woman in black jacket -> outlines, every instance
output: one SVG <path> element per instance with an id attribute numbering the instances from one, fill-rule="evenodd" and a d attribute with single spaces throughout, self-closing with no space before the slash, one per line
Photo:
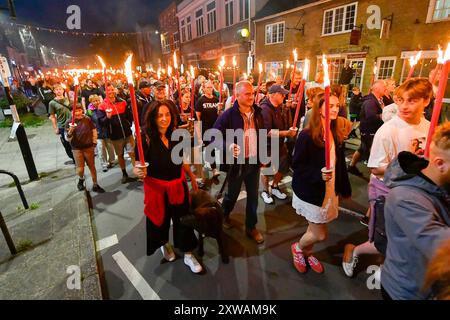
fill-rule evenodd
<path id="1" fill-rule="evenodd" d="M 296 143 L 293 159 L 292 167 L 294 171 L 292 185 L 294 191 L 292 205 L 296 210 L 297 214 L 301 215 L 307 219 L 309 224 L 308 228 L 299 241 L 291 245 L 294 265 L 298 271 L 302 273 L 306 272 L 306 259 L 313 270 L 319 273 L 323 273 L 323 266 L 312 254 L 313 245 L 327 239 L 327 224 L 338 217 L 338 196 L 351 197 L 351 188 L 346 168 L 344 152 L 344 141 L 351 129 L 351 123 L 346 118 L 338 117 L 339 107 L 339 99 L 335 96 L 330 96 L 331 142 L 330 150 L 331 166 L 331 172 L 324 172 L 325 162 L 324 128 L 325 101 L 323 95 L 315 105 L 314 103 L 311 119 L 307 128 L 300 133 Z"/>

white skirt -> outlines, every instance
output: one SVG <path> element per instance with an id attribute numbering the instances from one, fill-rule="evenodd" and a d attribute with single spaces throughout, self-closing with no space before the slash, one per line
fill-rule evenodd
<path id="1" fill-rule="evenodd" d="M 302 216 L 306 218 L 310 222 L 318 224 L 325 224 L 330 222 L 334 220 L 338 217 L 338 197 L 334 195 L 328 198 L 325 204 L 321 207 L 314 205 L 304 201 L 299 198 L 293 192 L 292 206 L 296 211 L 297 214 Z"/>

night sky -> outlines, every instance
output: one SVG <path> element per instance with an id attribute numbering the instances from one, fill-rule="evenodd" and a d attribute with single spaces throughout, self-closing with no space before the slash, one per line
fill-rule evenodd
<path id="1" fill-rule="evenodd" d="M 136 24 L 145 25 L 154 25 L 157 29 L 158 23 L 158 14 L 171 3 L 171 0 L 103 0 L 99 1 L 87 0 L 15 0 L 17 17 L 17 22 L 20 23 L 63 30 L 67 30 L 66 21 L 69 16 L 66 12 L 68 6 L 73 5 L 78 5 L 81 10 L 81 28 L 80 32 L 134 32 Z M 48 32 L 40 31 L 33 33 L 38 40 L 44 44 L 55 48 L 56 51 L 63 52 L 73 55 L 78 55 L 88 52 L 91 37 L 80 37 L 54 34 Z M 0 5 L 7 2 L 3 0 L 0 0 Z"/>

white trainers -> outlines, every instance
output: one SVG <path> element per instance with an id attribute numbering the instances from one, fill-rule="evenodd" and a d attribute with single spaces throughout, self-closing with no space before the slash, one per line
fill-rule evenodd
<path id="1" fill-rule="evenodd" d="M 261 196 L 266 204 L 273 204 L 274 202 L 273 198 L 272 197 L 268 192 L 264 191 L 261 194 Z"/>
<path id="2" fill-rule="evenodd" d="M 174 261 L 176 258 L 175 254 L 171 246 L 168 243 L 161 247 L 161 250 L 165 259 L 166 260 L 170 262 Z"/>
<path id="3" fill-rule="evenodd" d="M 280 200 L 285 200 L 287 197 L 287 195 L 281 191 L 278 187 L 273 187 L 272 185 L 271 190 L 271 192 L 273 196 L 274 196 Z"/>
<path id="4" fill-rule="evenodd" d="M 189 266 L 192 272 L 195 273 L 199 273 L 202 271 L 202 267 L 193 254 L 189 253 L 185 253 L 184 258 L 184 263 L 188 266 Z"/>
<path id="5" fill-rule="evenodd" d="M 212 174 L 213 172 L 213 176 L 214 178 L 220 176 L 220 171 L 217 169 L 213 169 Z"/>
<path id="6" fill-rule="evenodd" d="M 358 257 L 354 252 L 355 246 L 351 244 L 347 244 L 345 247 L 344 252 L 342 264 L 343 269 L 345 273 L 348 277 L 352 277 L 354 273 L 354 270 L 358 262 Z"/>

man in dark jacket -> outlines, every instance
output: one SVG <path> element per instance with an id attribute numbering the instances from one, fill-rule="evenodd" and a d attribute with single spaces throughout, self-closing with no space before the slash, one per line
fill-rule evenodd
<path id="1" fill-rule="evenodd" d="M 253 239 L 259 244 L 264 242 L 264 237 L 256 228 L 257 220 L 258 190 L 260 171 L 260 166 L 258 163 L 258 135 L 264 133 L 260 133 L 260 129 L 264 129 L 264 121 L 259 107 L 254 104 L 254 96 L 253 87 L 249 81 L 240 81 L 236 87 L 236 100 L 233 106 L 222 114 L 215 123 L 214 128 L 220 130 L 224 139 L 222 142 L 218 141 L 214 141 L 215 146 L 223 148 L 221 154 L 232 154 L 234 158 L 233 163 L 228 171 L 228 189 L 224 197 L 222 205 L 224 212 L 224 225 L 227 229 L 231 227 L 231 222 L 229 216 L 233 210 L 241 189 L 242 184 L 244 182 L 247 194 L 246 215 L 246 219 L 245 223 L 247 236 Z M 235 134 L 238 135 L 237 129 L 243 130 L 243 136 L 239 137 L 234 137 L 234 141 L 229 141 L 225 139 L 227 129 L 235 130 Z M 238 158 L 238 162 L 244 164 L 236 164 Z M 266 130 L 262 131 L 267 134 Z"/>
<path id="2" fill-rule="evenodd" d="M 279 160 L 279 164 L 278 168 L 274 168 L 273 176 L 273 181 L 271 186 L 271 190 L 269 190 L 269 175 L 262 175 L 263 185 L 264 189 L 261 196 L 266 204 L 273 204 L 274 202 L 272 195 L 281 200 L 285 200 L 288 196 L 280 190 L 278 185 L 284 175 L 288 173 L 290 165 L 288 154 L 288 150 L 285 144 L 285 138 L 288 137 L 294 138 L 297 132 L 296 130 L 291 130 L 283 125 L 282 112 L 284 97 L 290 92 L 279 85 L 273 85 L 270 87 L 268 97 L 263 100 L 260 105 L 262 112 L 265 127 L 269 132 L 269 136 L 276 136 L 279 144 L 279 155 L 270 155 L 274 157 L 277 156 Z M 271 149 L 269 144 L 268 151 L 270 152 Z M 268 166 L 272 166 L 269 163 Z"/>
<path id="3" fill-rule="evenodd" d="M 387 197 L 384 210 L 387 239 L 387 248 L 386 257 L 381 274 L 381 291 L 384 299 L 409 300 L 426 299 L 430 292 L 422 290 L 427 266 L 440 244 L 450 239 L 450 196 L 444 187 L 450 183 L 450 123 L 446 123 L 435 133 L 430 149 L 430 158 L 429 162 L 409 152 L 402 152 L 388 167 L 385 174 L 385 183 L 391 189 Z"/>
<path id="4" fill-rule="evenodd" d="M 130 156 L 132 164 L 134 167 L 135 158 L 134 154 L 135 144 L 131 128 L 132 119 L 127 107 L 126 101 L 116 99 L 116 88 L 112 85 L 108 85 L 108 96 L 100 106 L 99 109 L 105 111 L 107 116 L 105 124 L 108 129 L 108 135 L 111 140 L 118 158 L 118 161 L 123 175 L 121 181 L 123 183 L 129 182 L 130 180 L 126 171 L 126 165 L 124 157 L 125 148 L 128 151 L 128 155 Z"/>
<path id="5" fill-rule="evenodd" d="M 362 157 L 366 161 L 369 157 L 371 148 L 375 134 L 379 128 L 383 125 L 382 114 L 383 106 L 382 98 L 386 90 L 386 86 L 384 80 L 378 80 L 372 85 L 371 92 L 369 95 L 363 98 L 363 103 L 361 109 L 360 120 L 361 146 L 354 154 L 351 162 L 348 168 L 348 172 L 360 176 L 363 174 L 356 168 L 356 165 Z"/>
<path id="6" fill-rule="evenodd" d="M 152 86 L 149 82 L 145 81 L 141 81 L 139 84 L 139 90 L 136 94 L 136 100 L 138 111 L 140 122 L 141 124 L 144 123 L 144 116 L 145 116 L 143 112 L 145 106 L 149 104 L 153 101 L 153 99 L 151 95 L 152 91 Z"/>

